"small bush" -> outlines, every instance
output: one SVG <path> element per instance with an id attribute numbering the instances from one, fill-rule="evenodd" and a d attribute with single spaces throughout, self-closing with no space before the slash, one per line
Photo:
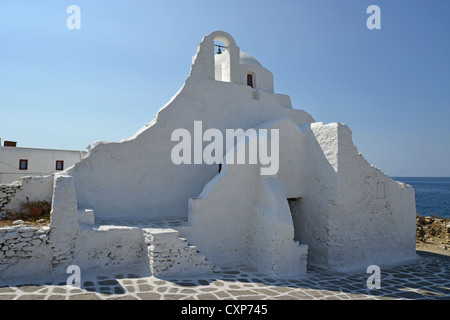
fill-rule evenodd
<path id="1" fill-rule="evenodd" d="M 15 213 L 8 213 L 4 220 L 22 220 L 27 221 L 34 222 L 40 219 L 50 220 L 51 204 L 46 201 L 28 201 L 22 203 L 19 212 Z"/>

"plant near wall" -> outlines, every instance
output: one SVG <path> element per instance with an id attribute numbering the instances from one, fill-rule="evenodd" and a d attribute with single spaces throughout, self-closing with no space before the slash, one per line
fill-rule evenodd
<path id="1" fill-rule="evenodd" d="M 35 222 L 38 220 L 43 219 L 49 221 L 50 219 L 51 204 L 47 201 L 28 201 L 22 202 L 20 208 L 18 212 L 13 212 L 9 211 L 3 219 L 4 220 L 21 220 L 31 222 Z"/>
<path id="2" fill-rule="evenodd" d="M 25 211 L 24 213 L 29 215 L 32 218 L 37 218 L 50 217 L 51 205 L 49 202 L 45 201 L 33 201 L 29 202 L 29 201 L 25 203 L 22 203 L 22 210 Z"/>

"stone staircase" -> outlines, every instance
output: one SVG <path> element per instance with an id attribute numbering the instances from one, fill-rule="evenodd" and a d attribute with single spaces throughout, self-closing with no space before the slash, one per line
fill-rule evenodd
<path id="1" fill-rule="evenodd" d="M 215 272 L 217 272 L 212 263 L 206 260 L 205 256 L 200 254 L 195 246 L 190 246 L 185 238 L 181 238 L 177 230 L 170 228 L 142 228 L 144 238 L 147 246 L 150 265 L 150 269 L 153 275 L 158 276 L 187 275 L 205 274 Z"/>

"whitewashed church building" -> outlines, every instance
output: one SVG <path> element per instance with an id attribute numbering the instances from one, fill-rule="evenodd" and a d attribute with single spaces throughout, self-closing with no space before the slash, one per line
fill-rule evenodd
<path id="1" fill-rule="evenodd" d="M 0 277 L 20 272 L 51 273 L 77 264 L 82 270 L 94 269 L 147 270 L 148 274 L 160 275 L 193 274 L 211 272 L 225 266 L 251 265 L 262 271 L 282 277 L 295 277 L 304 274 L 308 265 L 341 271 L 364 269 L 373 264 L 379 265 L 403 263 L 415 259 L 415 222 L 416 212 L 413 188 L 393 180 L 365 160 L 352 142 L 352 131 L 341 123 L 325 124 L 317 121 L 307 112 L 293 108 L 288 95 L 275 93 L 272 73 L 251 56 L 241 51 L 232 36 L 222 31 L 216 31 L 203 38 L 193 59 L 189 75 L 182 87 L 167 104 L 160 109 L 154 119 L 130 138 L 117 142 L 97 143 L 83 159 L 70 168 L 54 175 L 23 181 L 28 185 L 16 193 L 17 198 L 26 190 L 28 199 L 45 198 L 52 202 L 51 223 L 42 242 L 36 245 L 26 259 L 17 254 L 20 249 L 0 257 Z M 245 139 L 220 142 L 219 137 L 228 138 L 227 131 L 242 129 Z M 0 244 L 10 232 L 20 233 L 20 227 L 0 233 Z M 258 147 L 259 160 L 251 161 L 252 147 Z M 229 160 L 244 150 L 241 164 Z M 270 155 L 271 162 L 257 161 Z M 267 141 L 269 151 L 258 141 Z M 32 185 L 39 185 L 41 193 L 36 192 Z M 224 45 L 218 48 L 214 41 L 220 41 Z M 205 162 L 205 155 L 215 160 Z M 14 207 L 13 198 L 7 206 Z"/>

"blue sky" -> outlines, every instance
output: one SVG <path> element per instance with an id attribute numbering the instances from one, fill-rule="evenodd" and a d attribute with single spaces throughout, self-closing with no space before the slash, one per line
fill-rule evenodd
<path id="1" fill-rule="evenodd" d="M 98 140 L 115 141 L 130 137 L 153 118 L 155 114 L 179 89 L 188 75 L 192 58 L 202 37 L 216 30 L 224 30 L 232 35 L 242 50 L 252 55 L 274 74 L 275 92 L 289 94 L 295 108 L 307 110 L 317 121 L 346 123 L 351 128 L 355 145 L 368 161 L 391 176 L 450 176 L 450 0 L 359 0 L 199 1 L 103 1 L 61 0 L 47 1 L 1 0 L 0 5 L 0 139 L 18 141 L 18 146 L 85 150 L 86 146 Z M 81 8 L 81 30 L 70 30 L 66 27 L 67 7 L 73 3 Z M 381 8 L 381 30 L 368 30 L 366 8 L 373 3 Z"/>

